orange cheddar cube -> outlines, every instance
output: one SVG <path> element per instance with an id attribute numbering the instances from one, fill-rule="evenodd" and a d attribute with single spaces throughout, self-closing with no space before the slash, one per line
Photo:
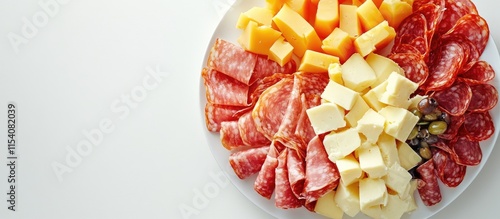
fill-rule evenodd
<path id="1" fill-rule="evenodd" d="M 338 57 L 310 50 L 307 50 L 302 58 L 301 63 L 299 67 L 299 71 L 303 72 L 307 72 L 318 73 L 328 72 L 328 67 L 333 63 L 339 63 L 339 59 Z"/>
<path id="2" fill-rule="evenodd" d="M 310 0 L 285 0 L 285 4 L 286 4 L 293 10 L 300 14 L 304 19 L 308 20 L 309 18 L 309 6 Z"/>
<path id="3" fill-rule="evenodd" d="M 339 16 L 340 14 L 339 23 L 339 28 L 348 33 L 350 37 L 355 38 L 357 38 L 362 33 L 361 24 L 357 15 L 357 11 L 358 7 L 354 5 L 352 5 L 340 4 L 339 9 Z"/>
<path id="4" fill-rule="evenodd" d="M 286 0 L 266 0 L 266 8 L 270 9 L 274 15 L 281 9 L 285 1 Z"/>
<path id="5" fill-rule="evenodd" d="M 276 62 L 282 66 L 283 66 L 291 60 L 293 53 L 293 47 L 290 43 L 285 41 L 283 37 L 279 37 L 271 47 L 269 51 L 269 53 L 268 58 Z"/>
<path id="6" fill-rule="evenodd" d="M 358 6 L 359 6 L 365 2 L 367 0 L 352 0 L 352 4 Z M 376 8 L 380 7 L 381 4 L 383 0 L 372 0 L 375 4 L 378 7 Z"/>
<path id="7" fill-rule="evenodd" d="M 383 16 L 385 20 L 387 20 L 389 24 L 389 26 L 396 28 L 398 27 L 402 20 L 403 20 L 411 14 L 412 14 L 412 6 L 406 2 L 399 0 L 384 0 L 379 8 L 379 10 Z"/>
<path id="8" fill-rule="evenodd" d="M 317 7 L 316 17 L 314 21 L 314 27 L 320 38 L 324 38 L 328 36 L 339 23 L 339 5 L 338 0 L 320 0 Z"/>
<path id="9" fill-rule="evenodd" d="M 281 33 L 269 26 L 259 26 L 255 21 L 250 21 L 243 32 L 238 39 L 238 43 L 246 50 L 254 53 L 264 55 L 268 55 L 269 51 L 271 47 L 274 43 L 281 35 Z"/>
<path id="10" fill-rule="evenodd" d="M 260 27 L 260 25 L 271 26 L 272 22 L 273 13 L 270 9 L 257 7 L 253 7 L 247 11 L 241 14 L 240 14 L 236 27 L 239 29 L 245 29 L 249 21 L 253 21 L 257 23 Z"/>
<path id="11" fill-rule="evenodd" d="M 379 10 L 372 0 L 366 0 L 364 3 L 359 6 L 357 10 L 357 14 L 363 28 L 364 33 L 365 32 L 371 29 L 377 25 L 381 22 L 384 21 L 384 18 Z"/>
<path id="12" fill-rule="evenodd" d="M 354 46 L 357 53 L 364 57 L 375 50 L 383 48 L 389 44 L 395 37 L 396 33 L 394 28 L 389 26 L 387 21 L 383 21 L 375 27 L 364 33 L 354 41 Z"/>
<path id="13" fill-rule="evenodd" d="M 347 32 L 344 31 L 339 28 L 335 28 L 331 34 L 326 38 L 322 42 L 322 48 L 325 53 L 339 57 L 340 62 L 343 63 L 354 53 L 354 47 L 352 39 Z"/>

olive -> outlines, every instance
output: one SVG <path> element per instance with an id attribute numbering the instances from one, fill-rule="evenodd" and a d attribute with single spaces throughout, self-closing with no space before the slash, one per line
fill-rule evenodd
<path id="1" fill-rule="evenodd" d="M 438 119 L 441 115 L 442 114 L 440 110 L 436 108 L 434 111 L 428 114 L 424 115 L 423 120 L 428 121 L 433 121 L 438 120 Z"/>
<path id="2" fill-rule="evenodd" d="M 425 115 L 432 113 L 436 109 L 438 105 L 437 101 L 433 98 L 432 98 L 426 97 L 428 98 L 424 98 L 418 103 L 417 107 L 420 112 Z"/>
<path id="3" fill-rule="evenodd" d="M 419 133 L 418 128 L 419 127 L 414 127 L 410 133 L 407 139 L 410 140 L 411 140 L 417 137 L 418 133 Z"/>
<path id="4" fill-rule="evenodd" d="M 451 120 L 449 114 L 445 113 L 447 112 L 442 112 L 440 116 L 439 115 L 439 119 L 447 123 L 448 124 L 450 124 Z"/>
<path id="5" fill-rule="evenodd" d="M 430 134 L 428 130 L 426 129 L 421 129 L 417 135 L 417 138 L 427 138 Z"/>
<path id="6" fill-rule="evenodd" d="M 443 121 L 433 121 L 433 122 L 429 124 L 428 130 L 430 134 L 437 135 L 443 134 L 447 129 L 447 123 Z"/>
<path id="7" fill-rule="evenodd" d="M 430 121 L 420 121 L 416 124 L 419 126 L 426 126 L 430 124 Z"/>
<path id="8" fill-rule="evenodd" d="M 423 148 L 421 147 L 425 148 L 429 148 L 429 144 L 427 142 L 423 141 L 420 142 L 420 147 Z"/>
<path id="9" fill-rule="evenodd" d="M 433 134 L 429 135 L 429 137 L 425 139 L 425 143 L 426 142 L 429 144 L 433 144 L 437 142 L 438 142 L 439 138 L 435 135 L 431 135 Z"/>
<path id="10" fill-rule="evenodd" d="M 418 138 L 414 138 L 410 140 L 409 139 L 408 143 L 410 146 L 415 147 L 419 145 L 420 144 L 420 140 Z"/>
<path id="11" fill-rule="evenodd" d="M 419 153 L 422 158 L 427 160 L 432 158 L 432 153 L 429 147 L 422 147 L 419 149 Z"/>
<path id="12" fill-rule="evenodd" d="M 416 108 L 412 108 L 410 111 L 416 116 L 419 118 L 422 118 L 423 114 Z"/>

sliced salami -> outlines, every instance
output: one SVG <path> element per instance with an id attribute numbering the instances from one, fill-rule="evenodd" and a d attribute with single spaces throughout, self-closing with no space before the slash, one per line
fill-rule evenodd
<path id="1" fill-rule="evenodd" d="M 258 55 L 257 58 L 256 64 L 253 73 L 249 82 L 249 84 L 253 84 L 257 81 L 261 80 L 266 77 L 270 76 L 276 73 L 291 74 L 297 71 L 297 67 L 295 62 L 293 59 L 289 62 L 287 63 L 283 66 L 281 66 L 277 63 L 267 58 L 267 56 L 262 56 Z"/>
<path id="2" fill-rule="evenodd" d="M 471 86 L 472 96 L 471 102 L 469 106 L 468 110 L 472 112 L 485 112 L 490 110 L 494 107 L 495 107 L 498 102 L 498 92 L 494 86 L 490 84 L 476 84 L 478 85 L 473 85 Z"/>
<path id="3" fill-rule="evenodd" d="M 434 164 L 432 158 L 419 166 L 416 170 L 420 178 L 418 182 L 417 188 L 422 201 L 427 206 L 432 206 L 438 203 L 442 200 L 442 196 L 440 190 L 436 174 L 435 173 L 435 169 Z"/>
<path id="4" fill-rule="evenodd" d="M 426 39 L 430 40 L 432 39 L 436 29 L 442 19 L 445 10 L 444 8 L 444 1 L 439 2 L 439 1 L 435 3 L 437 4 L 430 4 L 428 3 L 420 6 L 414 13 L 419 13 L 425 16 L 426 19 L 427 29 Z M 442 3 L 443 5 L 439 5 Z"/>
<path id="5" fill-rule="evenodd" d="M 450 140 L 454 139 L 457 135 L 465 120 L 465 117 L 462 115 L 458 116 L 450 116 L 450 122 L 447 127 L 449 127 L 447 129 L 444 133 L 439 135 L 438 137 L 442 139 Z"/>
<path id="6" fill-rule="evenodd" d="M 302 206 L 301 202 L 293 193 L 290 183 L 288 175 L 287 162 L 287 157 L 288 150 L 283 150 L 278 158 L 278 165 L 275 171 L 276 176 L 275 179 L 275 206 L 278 208 L 285 209 L 298 208 Z"/>
<path id="7" fill-rule="evenodd" d="M 235 152 L 229 156 L 229 162 L 236 175 L 241 179 L 244 179 L 254 174 L 258 173 L 262 166 L 267 156 L 270 146 L 266 146 L 264 147 L 256 148 L 252 148 Z"/>
<path id="8" fill-rule="evenodd" d="M 448 35 L 459 36 L 463 36 L 469 40 L 473 43 L 480 54 L 482 54 L 486 46 L 489 39 L 489 28 L 487 22 L 480 16 L 476 14 L 466 14 L 457 21 L 456 23 L 444 36 Z"/>
<path id="9" fill-rule="evenodd" d="M 452 86 L 447 89 L 435 92 L 432 96 L 439 104 L 439 108 L 444 111 L 450 115 L 455 116 L 459 116 L 464 114 L 467 110 L 471 102 L 472 94 L 471 89 L 469 85 L 463 82 L 457 81 Z"/>
<path id="10" fill-rule="evenodd" d="M 491 116 L 488 112 L 477 112 L 473 113 L 468 113 L 464 115 L 465 119 L 463 126 L 467 136 L 471 141 L 480 141 L 485 140 L 491 137 L 494 133 L 495 129 Z"/>
<path id="11" fill-rule="evenodd" d="M 427 33 L 427 25 L 426 21 L 425 16 L 419 13 L 413 13 L 404 19 L 400 24 L 397 30 L 397 33 L 394 42 L 394 48 L 401 44 L 410 44 L 414 37 L 426 37 Z"/>
<path id="12" fill-rule="evenodd" d="M 207 65 L 209 67 L 214 69 L 233 78 L 238 81 L 248 86 L 255 68 L 257 60 L 257 55 L 246 51 L 241 47 L 219 38 L 215 42 L 210 52 Z"/>
<path id="13" fill-rule="evenodd" d="M 410 42 L 410 45 L 414 46 L 418 51 L 424 58 L 424 60 L 426 60 L 429 53 L 430 48 L 429 47 L 427 38 L 422 37 L 420 36 L 416 36 L 418 37 L 414 37 Z"/>
<path id="14" fill-rule="evenodd" d="M 262 79 L 257 81 L 250 86 L 249 91 L 250 95 L 249 97 L 249 101 L 252 105 L 256 105 L 255 104 L 259 98 L 266 89 L 282 80 L 282 79 L 287 78 L 291 79 L 295 76 L 293 74 L 289 74 L 277 73 L 270 76 L 268 76 Z"/>
<path id="15" fill-rule="evenodd" d="M 449 154 L 440 150 L 434 152 L 432 159 L 436 168 L 436 172 L 439 178 L 446 186 L 451 187 L 457 187 L 463 180 L 465 176 L 466 170 L 466 166 L 458 164 L 453 160 Z"/>
<path id="16" fill-rule="evenodd" d="M 243 83 L 239 82 L 232 78 L 213 69 L 204 68 L 202 71 L 202 75 L 204 82 L 206 93 L 206 97 L 207 101 L 213 104 L 221 105 L 242 106 L 248 106 L 248 95 L 249 87 Z"/>
<path id="17" fill-rule="evenodd" d="M 452 154 L 453 152 L 451 148 L 449 146 L 449 141 L 448 141 L 444 139 L 439 139 L 436 143 L 432 144 L 432 148 L 431 148 L 434 155 L 436 149 L 438 149 L 447 153 Z M 436 164 L 436 160 L 434 163 Z"/>
<path id="18" fill-rule="evenodd" d="M 464 55 L 465 55 L 463 67 L 460 69 L 458 74 L 460 75 L 467 71 L 473 66 L 475 62 L 477 62 L 480 56 L 480 54 L 475 45 L 469 40 L 463 36 L 450 35 L 446 35 L 438 39 L 441 44 L 448 42 L 453 42 L 461 44 L 461 45 L 464 50 Z"/>
<path id="19" fill-rule="evenodd" d="M 266 138 L 263 134 L 258 131 L 253 120 L 252 116 L 250 111 L 240 117 L 238 121 L 238 127 L 241 137 L 242 142 L 246 145 L 253 147 L 258 147 L 268 145 L 270 145 L 270 140 Z"/>
<path id="20" fill-rule="evenodd" d="M 470 140 L 465 136 L 459 136 L 453 141 L 450 144 L 453 151 L 456 155 L 456 163 L 462 165 L 473 166 L 477 165 L 481 162 L 482 158 L 482 150 L 481 150 L 479 142 Z"/>
<path id="21" fill-rule="evenodd" d="M 485 61 L 480 60 L 482 61 L 477 61 L 471 64 L 471 67 L 464 73 L 460 75 L 460 80 L 462 80 L 470 84 L 482 84 L 490 82 L 495 76 L 495 72 L 491 65 Z"/>
<path id="22" fill-rule="evenodd" d="M 295 74 L 295 77 L 299 78 L 298 82 L 300 82 L 301 91 L 306 95 L 319 95 L 323 92 L 329 81 L 329 77 L 327 73 L 305 73 L 301 72 Z"/>
<path id="23" fill-rule="evenodd" d="M 463 65 L 465 57 L 463 48 L 460 43 L 452 42 L 447 42 L 436 49 L 435 53 L 430 55 L 429 60 L 429 76 L 426 81 L 422 86 L 422 89 L 428 90 L 442 90 L 446 88 L 451 86 L 455 80 L 459 70 L 460 70 Z"/>
<path id="24" fill-rule="evenodd" d="M 417 11 L 418 10 L 423 6 L 428 4 L 437 5 L 443 7 L 445 6 L 445 1 L 443 0 L 414 0 L 412 5 L 413 11 Z"/>
<path id="25" fill-rule="evenodd" d="M 396 47 L 393 47 L 392 54 L 405 53 L 416 54 L 420 54 L 420 51 L 414 46 L 407 43 L 403 44 L 401 44 Z"/>
<path id="26" fill-rule="evenodd" d="M 265 160 L 262 166 L 254 183 L 254 190 L 259 194 L 265 198 L 270 199 L 274 191 L 275 187 L 275 174 L 276 174 L 275 170 L 278 165 L 278 152 L 272 144 L 271 145 Z"/>
<path id="27" fill-rule="evenodd" d="M 289 179 L 291 188 L 295 196 L 300 199 L 303 199 L 304 197 L 303 191 L 305 178 L 305 164 L 304 159 L 303 157 L 299 157 L 299 155 L 296 150 L 291 149 L 287 148 L 288 152 L 287 165 Z"/>
<path id="28" fill-rule="evenodd" d="M 221 127 L 221 123 L 225 121 L 233 121 L 238 120 L 238 116 L 236 116 L 236 113 L 240 111 L 242 107 L 235 106 L 215 105 L 211 103 L 207 103 L 205 106 L 205 117 L 206 125 L 208 130 L 213 132 L 217 132 L 219 131 Z"/>
<path id="29" fill-rule="evenodd" d="M 221 142 L 224 147 L 228 150 L 232 150 L 238 148 L 246 146 L 241 137 L 241 135 L 238 126 L 238 121 L 226 121 L 221 123 L 220 136 Z"/>
<path id="30" fill-rule="evenodd" d="M 319 95 L 302 95 L 301 99 L 302 101 L 302 106 L 303 108 L 300 116 L 298 122 L 297 127 L 295 131 L 295 136 L 299 137 L 301 142 L 300 147 L 300 151 L 305 152 L 307 148 L 307 145 L 316 135 L 313 128 L 312 127 L 308 116 L 306 112 L 307 109 L 311 108 L 320 104 L 321 102 L 321 96 Z"/>
<path id="31" fill-rule="evenodd" d="M 398 64 L 404 71 L 407 78 L 414 82 L 419 84 L 423 84 L 426 80 L 429 74 L 429 71 L 426 64 L 422 58 L 419 54 L 403 53 L 398 54 L 392 54 L 388 57 Z"/>
<path id="32" fill-rule="evenodd" d="M 445 10 L 441 21 L 439 24 L 437 31 L 437 36 L 440 36 L 445 33 L 453 27 L 460 18 L 467 14 L 468 14 L 468 10 L 464 8 L 460 7 L 459 7 L 455 4 L 455 0 L 445 0 L 445 6 L 446 10 Z"/>

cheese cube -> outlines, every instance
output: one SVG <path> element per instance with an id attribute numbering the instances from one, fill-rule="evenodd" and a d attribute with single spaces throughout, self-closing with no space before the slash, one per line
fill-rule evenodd
<path id="1" fill-rule="evenodd" d="M 396 34 L 394 27 L 389 26 L 387 21 L 383 21 L 371 29 L 367 31 L 357 38 L 355 39 L 354 44 L 355 50 L 359 53 L 364 57 L 370 53 L 381 49 L 385 47 L 395 38 Z"/>
<path id="2" fill-rule="evenodd" d="M 348 33 L 350 37 L 355 38 L 359 37 L 362 33 L 361 24 L 358 17 L 357 12 L 358 7 L 354 5 L 340 4 L 339 9 L 340 19 L 339 24 L 339 28 Z"/>
<path id="3" fill-rule="evenodd" d="M 357 125 L 357 130 L 365 136 L 368 142 L 372 143 L 376 143 L 378 140 L 379 136 L 383 131 L 384 130 L 385 118 L 376 112 L 372 109 L 369 109 L 358 122 Z"/>
<path id="4" fill-rule="evenodd" d="M 379 137 L 377 144 L 378 145 L 381 152 L 384 163 L 387 167 L 391 166 L 395 163 L 399 163 L 400 162 L 399 157 L 397 146 L 395 138 L 383 132 Z"/>
<path id="5" fill-rule="evenodd" d="M 339 4 L 338 0 L 322 0 L 318 2 L 316 16 L 314 22 L 314 27 L 320 37 L 320 38 L 324 38 L 328 36 L 334 29 L 334 28 L 338 26 L 339 22 Z"/>
<path id="6" fill-rule="evenodd" d="M 341 85 L 345 84 L 344 83 L 342 77 L 342 69 L 339 63 L 331 63 L 328 68 L 328 72 L 330 80 L 331 80 Z"/>
<path id="7" fill-rule="evenodd" d="M 413 211 L 417 209 L 417 205 L 414 198 L 414 194 L 417 188 L 418 183 L 417 179 L 412 179 L 410 182 L 409 186 L 409 190 L 407 194 L 408 194 L 407 197 L 404 197 L 404 200 L 408 202 L 409 205 L 408 206 L 407 212 Z"/>
<path id="8" fill-rule="evenodd" d="M 344 110 L 334 103 L 324 103 L 317 106 L 310 108 L 306 110 L 307 115 L 314 130 L 317 135 L 335 130 L 343 127 L 347 124 L 344 119 Z"/>
<path id="9" fill-rule="evenodd" d="M 333 190 L 324 195 L 318 199 L 315 206 L 314 211 L 319 214 L 333 219 L 342 219 L 343 215 L 343 211 L 337 205 L 337 204 L 334 199 L 335 195 L 335 191 Z"/>
<path id="10" fill-rule="evenodd" d="M 359 6 L 367 0 L 352 0 L 352 4 L 358 6 Z M 373 1 L 377 7 L 377 8 L 381 5 L 382 1 L 383 0 L 373 0 Z"/>
<path id="11" fill-rule="evenodd" d="M 279 11 L 282 7 L 285 1 L 283 0 L 266 0 L 266 8 L 272 11 L 273 15 L 274 15 L 279 12 Z"/>
<path id="12" fill-rule="evenodd" d="M 330 80 L 321 96 L 321 98 L 325 99 L 330 102 L 336 103 L 337 104 L 346 110 L 350 110 L 353 106 L 359 95 L 358 93 L 331 80 Z"/>
<path id="13" fill-rule="evenodd" d="M 403 142 L 406 141 L 411 131 L 419 120 L 419 118 L 407 110 L 405 109 L 391 106 L 387 106 L 379 110 L 379 115 L 380 114 L 386 118 L 386 121 L 384 131 L 388 134 L 394 137 L 398 140 Z"/>
<path id="14" fill-rule="evenodd" d="M 407 109 L 409 102 L 409 98 L 412 93 L 415 92 L 418 87 L 418 85 L 407 78 L 395 72 L 393 72 L 388 76 L 386 90 L 382 95 L 379 100 L 383 103 L 393 106 Z"/>
<path id="15" fill-rule="evenodd" d="M 283 66 L 291 60 L 293 52 L 293 48 L 290 43 L 285 41 L 283 37 L 279 37 L 274 43 L 269 50 L 268 58 L 276 62 L 281 66 Z"/>
<path id="16" fill-rule="evenodd" d="M 236 27 L 239 29 L 245 29 L 249 21 L 253 21 L 257 23 L 260 26 L 264 25 L 265 26 L 271 26 L 272 22 L 273 13 L 270 9 L 266 8 L 256 7 L 252 7 L 252 8 L 245 12 L 240 14 Z"/>
<path id="17" fill-rule="evenodd" d="M 335 28 L 322 42 L 322 49 L 327 53 L 339 57 L 341 63 L 344 63 L 354 52 L 354 47 L 353 42 L 351 38 L 348 33 L 339 28 Z"/>
<path id="18" fill-rule="evenodd" d="M 348 129 L 337 133 L 333 132 L 325 136 L 323 142 L 325 149 L 329 156 L 329 158 L 333 163 L 340 159 L 350 154 L 355 150 L 361 145 L 361 141 L 358 132 L 352 128 Z"/>
<path id="19" fill-rule="evenodd" d="M 399 195 L 404 195 L 404 193 L 412 178 L 411 174 L 404 168 L 399 165 L 398 163 L 394 163 L 393 165 L 389 167 L 387 173 L 383 178 L 385 182 L 387 187 L 394 191 Z"/>
<path id="20" fill-rule="evenodd" d="M 366 0 L 365 2 L 358 7 L 357 12 L 358 17 L 365 32 L 373 28 L 383 21 L 384 21 L 384 18 L 372 0 Z"/>
<path id="21" fill-rule="evenodd" d="M 407 170 L 409 170 L 413 168 L 422 161 L 422 159 L 407 143 L 403 142 L 398 142 L 397 146 L 398 152 L 398 156 L 400 161 L 400 165 Z"/>
<path id="22" fill-rule="evenodd" d="M 397 28 L 400 24 L 402 20 L 403 20 L 411 14 L 412 14 L 412 6 L 406 2 L 399 0 L 385 0 L 379 5 L 379 10 L 384 18 L 384 19 L 388 21 L 389 25 L 395 28 Z"/>
<path id="23" fill-rule="evenodd" d="M 414 0 L 402 0 L 402 1 L 407 3 L 411 6 L 413 6 L 413 4 Z"/>
<path id="24" fill-rule="evenodd" d="M 250 21 L 243 32 L 238 39 L 239 44 L 246 50 L 257 54 L 266 55 L 268 54 L 271 47 L 274 43 L 281 35 L 281 33 L 269 26 L 258 26 L 254 21 Z"/>
<path id="25" fill-rule="evenodd" d="M 319 37 L 312 26 L 299 14 L 295 11 L 290 8 L 287 4 L 284 4 L 280 11 L 273 17 L 273 21 L 282 33 L 285 38 L 294 48 L 294 54 L 301 58 L 304 54 L 306 50 L 310 50 L 321 51 L 321 41 Z"/>
<path id="26" fill-rule="evenodd" d="M 373 206 L 367 207 L 363 209 L 360 211 L 371 218 L 378 219 L 382 219 L 382 210 L 381 205 L 375 205 Z"/>
<path id="27" fill-rule="evenodd" d="M 382 207 L 382 214 L 381 218 L 392 219 L 397 218 L 395 219 L 401 218 L 406 211 L 407 211 L 409 204 L 408 202 L 403 200 L 397 195 L 393 195 L 389 194 L 388 196 L 388 200 L 387 205 Z"/>
<path id="28" fill-rule="evenodd" d="M 359 163 L 353 155 L 352 154 L 336 161 L 336 164 L 340 174 L 342 183 L 347 186 L 359 180 L 363 173 L 360 167 Z"/>
<path id="29" fill-rule="evenodd" d="M 370 207 L 375 206 L 385 205 L 387 202 L 387 195 L 388 195 L 386 186 L 384 180 L 380 179 L 368 178 L 364 178 L 359 181 L 359 191 L 360 203 L 360 207 L 362 211 Z"/>
<path id="30" fill-rule="evenodd" d="M 411 98 L 410 98 L 408 106 L 409 111 L 411 109 L 413 109 L 417 108 L 418 104 L 424 97 L 425 96 L 417 95 L 419 94 L 416 95 Z"/>
<path id="31" fill-rule="evenodd" d="M 367 173 L 369 178 L 378 178 L 382 177 L 387 174 L 387 169 L 384 163 L 380 150 L 377 146 L 370 146 L 372 147 L 364 148 L 359 148 L 358 153 L 360 166 L 363 171 Z"/>
<path id="32" fill-rule="evenodd" d="M 387 105 L 379 101 L 379 99 L 385 90 L 386 90 L 387 82 L 384 82 L 382 83 L 370 90 L 365 94 L 362 96 L 366 103 L 373 109 L 377 111 L 378 111 L 387 106 Z"/>
<path id="33" fill-rule="evenodd" d="M 354 53 L 342 66 L 342 75 L 344 82 L 345 86 L 355 91 L 359 92 L 371 86 L 376 79 L 376 76 L 373 70 L 359 53 Z"/>
<path id="34" fill-rule="evenodd" d="M 305 19 L 308 20 L 309 18 L 309 0 L 284 0 L 285 4 L 288 5 L 291 9 L 295 11 L 301 16 Z"/>
<path id="35" fill-rule="evenodd" d="M 348 186 L 347 186 L 341 181 L 338 186 L 336 190 L 336 193 L 334 198 L 336 203 L 337 203 L 338 207 L 342 209 L 344 213 L 352 217 L 356 216 L 359 213 L 360 209 L 359 185 L 358 183 L 354 183 Z"/>
<path id="36" fill-rule="evenodd" d="M 357 100 L 355 100 L 355 103 L 349 112 L 345 115 L 345 119 L 347 123 L 348 123 L 350 127 L 356 127 L 358 123 L 358 122 L 363 116 L 370 108 L 363 98 L 362 97 L 358 95 Z"/>
<path id="37" fill-rule="evenodd" d="M 392 72 L 396 72 L 399 74 L 404 75 L 404 72 L 402 68 L 396 63 L 392 60 L 388 58 L 381 55 L 379 55 L 375 53 L 371 53 L 366 57 L 366 61 L 374 71 L 374 74 L 375 72 L 377 78 L 375 82 L 373 83 L 372 87 L 374 87 L 382 83 L 387 80 L 387 79 Z"/>
<path id="38" fill-rule="evenodd" d="M 320 73 L 327 72 L 328 70 L 329 65 L 333 63 L 339 63 L 339 59 L 338 57 L 310 50 L 306 50 L 304 55 L 302 58 L 301 63 L 299 67 L 299 71 L 304 72 Z"/>

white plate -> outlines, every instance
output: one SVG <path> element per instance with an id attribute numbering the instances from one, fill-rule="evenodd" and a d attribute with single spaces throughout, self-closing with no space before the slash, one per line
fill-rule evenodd
<path id="1" fill-rule="evenodd" d="M 207 131 L 204 120 L 202 120 L 207 141 L 214 157 L 223 171 L 240 192 L 258 206 L 271 215 L 278 218 L 297 219 L 307 218 L 314 219 L 322 219 L 324 217 L 308 211 L 304 208 L 288 210 L 284 210 L 276 208 L 273 199 L 269 200 L 262 197 L 254 191 L 253 184 L 256 176 L 251 177 L 244 180 L 239 179 L 234 173 L 228 161 L 229 153 L 220 143 L 219 134 Z M 500 104 L 490 111 L 492 117 L 496 128 L 494 135 L 489 139 L 480 143 L 483 154 L 482 162 L 478 165 L 473 167 L 467 167 L 467 173 L 462 183 L 457 188 L 449 188 L 442 184 L 440 185 L 443 198 L 441 202 L 434 206 L 430 207 L 426 207 L 421 201 L 417 192 L 415 193 L 418 209 L 410 214 L 405 214 L 402 218 L 411 219 L 417 219 L 428 218 L 435 214 L 448 205 L 454 200 L 467 188 L 480 172 L 491 153 L 499 133 L 500 117 Z M 205 51 L 205 58 L 202 67 L 206 66 L 207 59 L 210 49 L 217 38 L 221 38 L 230 42 L 236 43 L 237 38 L 241 34 L 241 30 L 235 28 L 236 23 L 238 18 L 241 13 L 255 6 L 263 6 L 263 0 L 248 0 L 244 1 L 237 1 L 228 11 L 222 19 L 215 31 L 209 44 Z M 493 67 L 496 72 L 500 72 L 500 58 L 493 39 L 490 37 L 489 43 L 481 58 L 489 63 Z M 204 119 L 204 107 L 206 103 L 205 92 L 202 79 L 200 79 L 200 111 Z M 500 88 L 500 80 L 498 76 L 491 82 L 496 88 Z M 363 214 L 359 213 L 355 218 L 359 219 L 366 218 Z M 343 218 L 350 218 L 346 214 Z"/>

